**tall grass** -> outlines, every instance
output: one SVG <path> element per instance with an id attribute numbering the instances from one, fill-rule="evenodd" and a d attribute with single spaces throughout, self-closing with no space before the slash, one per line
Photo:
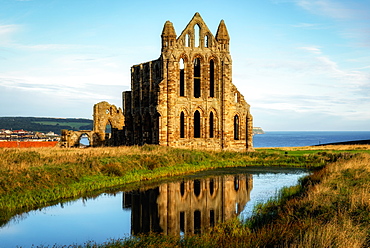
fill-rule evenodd
<path id="1" fill-rule="evenodd" d="M 214 152 L 198 150 L 187 150 L 147 145 L 142 147 L 119 147 L 84 149 L 67 149 L 51 148 L 39 149 L 0 149 L 0 224 L 5 223 L 15 214 L 66 200 L 91 194 L 114 187 L 144 180 L 150 180 L 189 173 L 212 168 L 256 165 L 265 166 L 280 166 L 322 168 L 329 162 L 346 160 L 354 156 L 352 152 L 336 153 L 323 149 L 313 152 L 274 150 L 260 150 L 251 153 L 223 152 Z M 311 238 L 302 236 L 301 239 L 280 239 L 282 233 L 286 233 L 291 224 L 281 224 L 282 230 L 278 233 L 272 232 L 271 222 L 280 218 L 289 220 L 292 225 L 307 227 L 285 237 L 295 237 L 308 234 L 307 230 L 312 220 L 306 220 L 299 224 L 293 224 L 296 219 L 301 217 L 301 213 L 295 213 L 296 207 L 288 208 L 282 212 L 291 214 L 281 215 L 281 205 L 288 205 L 297 200 L 290 195 L 301 195 L 307 189 L 314 192 L 316 188 L 327 175 L 335 173 L 340 170 L 344 177 L 354 177 L 359 179 L 351 182 L 359 184 L 368 168 L 345 172 L 334 166 L 329 166 L 317 172 L 310 178 L 302 181 L 302 188 L 294 190 L 288 189 L 277 203 L 271 202 L 271 206 L 261 207 L 258 219 L 250 221 L 250 226 L 242 224 L 236 221 L 221 225 L 208 234 L 201 237 L 190 237 L 180 241 L 175 238 L 167 237 L 155 238 L 164 244 L 181 246 L 193 244 L 200 247 L 216 245 L 215 241 L 238 245 L 238 242 L 247 242 L 253 236 L 255 244 L 265 244 L 259 233 L 276 233 L 267 244 L 280 245 L 282 241 L 299 244 L 299 240 Z M 328 230 L 337 222 L 343 225 L 356 225 L 366 216 L 364 211 L 358 211 L 362 208 L 369 209 L 366 200 L 369 190 L 368 185 L 355 194 L 366 197 L 361 199 L 351 196 L 349 206 L 356 210 L 356 216 L 362 216 L 358 219 L 350 217 L 350 221 L 346 221 L 342 218 L 335 220 L 331 218 L 326 220 Z M 351 187 L 346 188 L 338 184 L 336 187 L 344 192 L 350 192 Z M 149 237 L 141 237 L 138 242 L 151 241 Z M 134 247 L 138 247 L 134 240 L 126 240 Z M 299 207 L 298 211 L 308 212 L 309 208 Z M 322 206 L 317 209 L 331 208 Z M 324 197 L 323 202 L 329 199 Z M 329 211 L 325 214 L 334 214 Z M 326 188 L 332 187 L 331 183 Z"/>

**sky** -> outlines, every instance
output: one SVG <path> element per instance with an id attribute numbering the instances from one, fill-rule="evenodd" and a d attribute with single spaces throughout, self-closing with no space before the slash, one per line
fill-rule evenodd
<path id="1" fill-rule="evenodd" d="M 196 12 L 200 14 L 210 30 L 215 36 L 220 20 L 224 20 L 230 36 L 230 50 L 233 62 L 233 82 L 250 105 L 255 125 L 267 131 L 370 131 L 370 2 L 366 0 L 214 0 L 189 0 L 185 1 L 155 0 L 0 0 L 0 116 L 22 116 L 87 118 L 92 119 L 93 105 L 101 101 L 106 101 L 118 107 L 122 106 L 122 91 L 130 90 L 130 69 L 133 65 L 159 58 L 161 47 L 161 32 L 167 19 L 173 23 L 177 36 L 181 33 Z"/>

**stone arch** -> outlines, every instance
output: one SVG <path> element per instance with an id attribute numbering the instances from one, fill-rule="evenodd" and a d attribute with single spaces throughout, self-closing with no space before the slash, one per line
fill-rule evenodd
<path id="1" fill-rule="evenodd" d="M 62 141 L 61 146 L 64 147 L 80 147 L 80 142 L 81 136 L 86 135 L 87 135 L 88 138 L 90 142 L 90 146 L 95 146 L 100 145 L 100 137 L 96 135 L 95 131 L 87 130 L 74 131 L 70 130 L 62 130 Z"/>
<path id="2" fill-rule="evenodd" d="M 78 140 L 79 142 L 80 147 L 82 144 L 82 142 L 81 141 L 84 136 L 86 136 L 88 140 L 88 142 L 89 142 L 87 146 L 91 146 L 92 142 L 92 138 L 86 133 L 82 133 L 84 134 L 81 134 Z"/>
<path id="3" fill-rule="evenodd" d="M 199 58 L 201 63 L 204 63 L 205 62 L 205 58 L 202 54 L 196 53 L 193 57 L 192 59 L 192 63 L 194 63 L 194 60 L 197 58 Z"/>

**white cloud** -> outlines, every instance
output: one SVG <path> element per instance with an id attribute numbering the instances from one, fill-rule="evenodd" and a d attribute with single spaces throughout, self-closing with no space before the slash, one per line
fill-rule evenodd
<path id="1" fill-rule="evenodd" d="M 320 54 L 322 53 L 320 48 L 316 47 L 299 47 L 298 49 L 306 50 L 307 51 L 311 52 L 315 54 Z"/>
<path id="2" fill-rule="evenodd" d="M 95 74 L 83 76 L 45 77 L 37 77 L 33 76 L 17 77 L 12 76 L 4 77 L 0 77 L 0 87 L 5 87 L 10 89 L 30 92 L 30 102 L 35 95 L 40 95 L 44 94 L 53 96 L 64 99 L 64 101 L 74 101 L 74 99 L 84 99 L 90 102 L 98 102 L 104 100 L 113 100 L 119 103 L 121 95 L 120 92 L 126 89 L 124 86 L 120 85 L 116 82 L 122 80 L 122 75 L 108 74 L 103 75 Z"/>
<path id="3" fill-rule="evenodd" d="M 337 19 L 351 19 L 356 17 L 356 14 L 360 11 L 358 10 L 350 7 L 338 2 L 339 1 L 325 0 L 296 0 L 296 4 L 305 9 L 311 12 L 316 13 L 317 13 Z"/>
<path id="4" fill-rule="evenodd" d="M 12 41 L 12 36 L 16 33 L 21 29 L 21 26 L 13 24 L 9 24 L 11 25 L 0 25 L 0 45 L 7 45 L 11 43 Z"/>
<path id="5" fill-rule="evenodd" d="M 323 24 L 314 23 L 301 23 L 292 25 L 290 26 L 298 28 L 315 29 L 325 29 L 327 28 L 322 25 Z"/>
<path id="6" fill-rule="evenodd" d="M 0 25 L 0 35 L 5 35 L 16 32 L 18 30 L 18 26 L 16 25 Z"/>
<path id="7" fill-rule="evenodd" d="M 259 112 L 269 116 L 272 121 L 275 118 L 281 118 L 285 113 L 289 113 L 292 118 L 296 117 L 321 115 L 327 122 L 330 118 L 351 121 L 370 122 L 370 115 L 368 109 L 370 105 L 370 74 L 366 68 L 363 71 L 346 68 L 340 60 L 335 60 L 325 53 L 325 50 L 318 46 L 312 45 L 299 47 L 294 54 L 282 54 L 279 58 L 273 59 L 268 57 L 264 58 L 253 58 L 243 59 L 245 64 L 242 68 L 234 67 L 233 81 L 244 95 L 246 100 L 252 106 L 252 113 L 257 112 L 256 120 L 268 117 L 259 116 Z M 273 112 L 280 113 L 280 117 L 274 115 Z"/>

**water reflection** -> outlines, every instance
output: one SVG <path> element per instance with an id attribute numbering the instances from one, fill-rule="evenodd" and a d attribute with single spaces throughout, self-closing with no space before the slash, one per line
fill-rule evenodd
<path id="1" fill-rule="evenodd" d="M 137 190 L 123 193 L 123 208 L 127 209 L 131 208 L 131 234 L 136 235 L 142 233 L 155 232 L 167 234 L 195 234 L 200 233 L 206 229 L 215 225 L 215 223 L 225 221 L 240 214 L 250 199 L 250 193 L 253 186 L 252 175 L 248 174 L 241 174 L 239 175 L 229 175 L 217 176 L 204 179 L 185 180 L 178 182 L 165 183 L 153 189 L 141 190 Z"/>
<path id="2" fill-rule="evenodd" d="M 69 202 L 29 212 L 14 218 L 5 225 L 0 227 L 0 247 L 29 247 L 36 245 L 52 246 L 56 244 L 60 245 L 83 244 L 89 239 L 101 244 L 112 238 L 115 239 L 152 231 L 166 234 L 185 235 L 196 233 L 202 233 L 207 228 L 236 216 L 240 219 L 245 219 L 251 216 L 253 208 L 257 204 L 266 202 L 269 198 L 274 197 L 281 188 L 296 185 L 299 178 L 309 173 L 307 171 L 288 168 L 246 167 L 211 170 L 190 175 L 168 182 L 160 183 L 147 182 L 138 189 L 130 191 L 126 189 L 118 192 L 105 193 L 95 197 L 83 198 Z"/>

